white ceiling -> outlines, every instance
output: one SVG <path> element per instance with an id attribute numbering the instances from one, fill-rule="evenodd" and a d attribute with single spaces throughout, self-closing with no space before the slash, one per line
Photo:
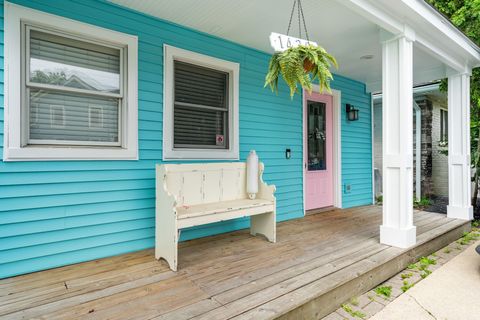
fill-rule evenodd
<path id="1" fill-rule="evenodd" d="M 268 38 L 271 32 L 286 33 L 293 0 L 200 0 L 144 0 L 140 1 L 128 0 L 109 0 L 112 2 L 166 20 L 267 52 L 272 53 Z M 372 90 L 379 90 L 381 82 L 381 45 L 379 41 L 379 27 L 343 5 L 333 0 L 302 0 L 309 37 L 324 47 L 337 58 L 340 67 L 337 73 L 371 85 Z M 416 83 L 434 80 L 438 77 L 438 69 L 444 70 L 443 64 L 420 50 L 414 49 L 414 76 Z M 295 15 L 290 34 L 298 37 L 298 21 Z M 374 55 L 373 59 L 369 60 L 359 59 L 365 55 Z"/>

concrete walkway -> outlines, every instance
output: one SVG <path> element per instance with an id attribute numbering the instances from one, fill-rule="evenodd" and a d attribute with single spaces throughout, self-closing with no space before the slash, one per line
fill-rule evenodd
<path id="1" fill-rule="evenodd" d="M 439 320 L 474 319 L 480 319 L 480 305 L 479 301 L 480 293 L 480 257 L 475 250 L 476 246 L 480 244 L 480 240 L 472 245 L 470 247 L 434 272 L 428 277 L 390 303 L 381 311 L 369 319 L 374 320 L 430 320 L 435 319 Z"/>

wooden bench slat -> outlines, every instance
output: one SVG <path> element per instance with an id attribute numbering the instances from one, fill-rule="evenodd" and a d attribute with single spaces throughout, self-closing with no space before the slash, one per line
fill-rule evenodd
<path id="1" fill-rule="evenodd" d="M 249 199 L 241 199 L 237 200 L 225 201 L 220 202 L 203 204 L 191 206 L 181 206 L 176 208 L 178 217 L 179 220 L 198 216 L 214 214 L 227 212 L 239 210 L 245 210 L 258 207 L 262 207 L 269 206 L 268 210 L 270 210 L 271 212 L 272 202 L 268 200 L 258 199 L 251 200 Z"/>

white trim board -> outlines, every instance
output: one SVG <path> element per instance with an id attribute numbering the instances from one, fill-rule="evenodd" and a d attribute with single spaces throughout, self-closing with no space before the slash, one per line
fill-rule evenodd
<path id="1" fill-rule="evenodd" d="M 376 201 L 375 194 L 376 196 L 375 183 L 375 134 L 374 136 L 375 129 L 374 124 L 375 126 L 374 115 L 374 97 L 373 93 L 370 94 L 371 102 L 371 132 L 371 142 L 372 150 L 371 154 L 372 168 L 371 167 L 372 173 L 371 172 L 372 178 L 372 204 L 375 204 Z"/>
<path id="2" fill-rule="evenodd" d="M 4 3 L 5 21 L 4 25 L 5 29 L 5 85 L 4 89 L 5 97 L 4 149 L 3 156 L 3 161 L 33 161 L 76 160 L 138 160 L 138 40 L 136 36 L 125 34 L 84 23 L 6 2 Z M 21 27 L 22 21 L 43 28 L 63 32 L 76 37 L 109 44 L 125 48 L 127 55 L 128 74 L 126 81 L 128 90 L 125 94 L 126 110 L 121 125 L 122 147 L 82 146 L 22 146 L 21 133 L 24 127 L 21 116 L 22 97 L 21 58 Z"/>
<path id="3" fill-rule="evenodd" d="M 341 91 L 339 90 L 331 89 L 331 93 L 325 91 L 321 93 L 333 96 L 333 122 L 334 126 L 333 131 L 334 135 L 333 144 L 333 161 L 334 169 L 333 176 L 334 198 L 334 207 L 338 208 L 342 208 L 342 164 L 341 141 L 341 100 Z M 305 109 L 303 96 L 302 96 L 302 165 L 303 195 L 303 209 L 304 217 L 306 213 L 305 207 L 306 191 L 305 175 L 306 173 L 304 165 L 306 160 L 304 151 L 305 145 L 305 126 L 304 115 Z M 319 85 L 313 85 L 312 91 L 319 92 Z M 303 95 L 306 94 L 303 90 Z"/>

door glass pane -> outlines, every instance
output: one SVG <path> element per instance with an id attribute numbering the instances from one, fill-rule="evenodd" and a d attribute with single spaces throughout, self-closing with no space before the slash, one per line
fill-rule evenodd
<path id="1" fill-rule="evenodd" d="M 326 117 L 325 110 L 326 106 L 325 103 L 312 101 L 308 101 L 308 170 L 311 171 L 326 170 Z"/>

